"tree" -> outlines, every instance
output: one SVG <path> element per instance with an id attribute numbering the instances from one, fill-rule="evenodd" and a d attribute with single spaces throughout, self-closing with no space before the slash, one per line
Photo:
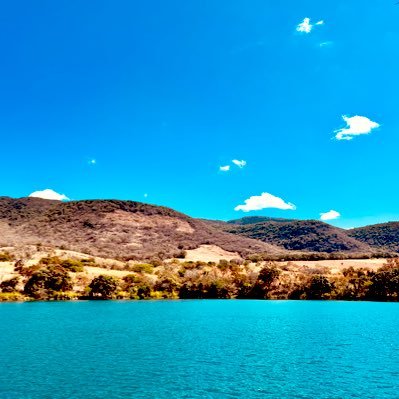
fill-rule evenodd
<path id="1" fill-rule="evenodd" d="M 306 294 L 308 299 L 322 299 L 334 289 L 334 285 L 329 281 L 327 277 L 320 275 L 315 275 L 317 276 L 313 276 L 311 280 Z"/>
<path id="2" fill-rule="evenodd" d="M 110 299 L 114 296 L 117 291 L 119 285 L 117 279 L 111 276 L 101 275 L 94 278 L 89 286 L 90 290 L 90 297 L 95 298 L 95 297 L 103 299 Z"/>
<path id="3" fill-rule="evenodd" d="M 386 301 L 384 300 L 397 300 L 399 296 L 399 268 L 387 269 L 384 266 L 371 276 L 371 284 L 369 288 L 368 297 L 371 299 Z"/>
<path id="4" fill-rule="evenodd" d="M 280 274 L 280 272 L 272 263 L 263 267 L 260 271 L 258 275 L 256 283 L 254 285 L 250 295 L 253 298 L 263 299 L 268 298 L 273 285 L 278 278 Z"/>
<path id="5" fill-rule="evenodd" d="M 131 299 L 145 299 L 150 298 L 153 291 L 153 284 L 151 280 L 147 276 L 143 275 L 138 275 L 130 274 L 123 277 L 123 290 L 128 292 Z"/>
<path id="6" fill-rule="evenodd" d="M 56 292 L 63 291 L 61 292 L 67 291 L 72 289 L 72 281 L 67 271 L 60 267 L 47 267 L 49 268 L 37 271 L 33 273 L 25 285 L 24 291 L 27 295 L 35 298 L 36 299 L 48 299 Z"/>

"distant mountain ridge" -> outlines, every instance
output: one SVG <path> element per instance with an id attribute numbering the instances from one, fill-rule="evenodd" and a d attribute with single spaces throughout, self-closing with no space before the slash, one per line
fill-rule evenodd
<path id="1" fill-rule="evenodd" d="M 283 223 L 296 221 L 296 219 L 275 218 L 270 217 L 258 216 L 247 216 L 249 217 L 245 217 L 228 221 L 227 223 L 237 225 L 246 225 L 259 223 L 264 222 L 281 222 Z"/>
<path id="2" fill-rule="evenodd" d="M 215 227 L 227 232 L 263 241 L 283 248 L 289 251 L 296 251 L 353 254 L 368 254 L 372 255 L 384 252 L 394 252 L 399 253 L 399 222 L 373 226 L 350 230 L 341 229 L 317 220 L 304 220 L 273 218 L 258 216 L 247 217 L 222 223 L 215 224 Z"/>
<path id="3" fill-rule="evenodd" d="M 399 253 L 399 222 L 390 222 L 386 223 L 373 225 L 352 229 L 348 231 L 348 235 L 373 247 L 383 247 L 395 252 Z"/>
<path id="4" fill-rule="evenodd" d="M 220 221 L 195 219 L 169 208 L 130 201 L 110 200 L 89 200 L 65 202 L 46 200 L 38 198 L 20 198 L 0 197 L 0 247 L 30 244 L 40 244 L 63 248 L 100 256 L 104 256 L 121 259 L 147 259 L 155 257 L 164 258 L 184 256 L 183 251 L 198 248 L 203 245 L 214 245 L 230 252 L 235 252 L 244 258 L 256 254 L 261 254 L 271 259 L 289 257 L 311 253 L 330 254 L 344 257 L 363 256 L 387 256 L 399 253 L 399 222 L 395 222 L 347 230 L 341 229 L 317 220 L 300 220 L 252 216 L 226 222 Z"/>

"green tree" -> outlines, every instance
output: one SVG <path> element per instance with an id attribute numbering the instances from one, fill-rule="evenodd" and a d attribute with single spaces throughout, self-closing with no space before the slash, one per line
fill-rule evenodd
<path id="1" fill-rule="evenodd" d="M 101 275 L 94 278 L 89 286 L 90 290 L 90 297 L 95 298 L 110 299 L 114 296 L 118 289 L 119 284 L 117 279 L 111 276 Z"/>
<path id="2" fill-rule="evenodd" d="M 324 299 L 328 293 L 329 295 L 334 288 L 334 285 L 330 282 L 328 278 L 322 275 L 316 275 L 311 278 L 310 283 L 307 290 L 306 295 L 308 299 Z"/>
<path id="3" fill-rule="evenodd" d="M 37 299 L 50 299 L 55 292 L 72 290 L 72 281 L 67 271 L 60 267 L 51 266 L 51 267 L 34 272 L 25 284 L 24 291 L 27 295 Z"/>
<path id="4" fill-rule="evenodd" d="M 251 298 L 264 299 L 270 297 L 270 292 L 273 287 L 273 285 L 278 279 L 280 272 L 273 264 L 270 264 L 265 266 L 261 269 L 259 273 L 256 281 L 249 295 Z"/>
<path id="5" fill-rule="evenodd" d="M 131 299 L 146 299 L 151 298 L 151 294 L 153 290 L 153 283 L 147 277 L 143 275 L 139 275 L 129 274 L 123 278 L 123 290 L 128 292 Z"/>
<path id="6" fill-rule="evenodd" d="M 387 300 L 398 300 L 399 294 L 399 268 L 387 269 L 382 268 L 372 275 L 370 280 L 371 282 L 368 293 L 368 298 L 371 299 L 384 301 Z"/>

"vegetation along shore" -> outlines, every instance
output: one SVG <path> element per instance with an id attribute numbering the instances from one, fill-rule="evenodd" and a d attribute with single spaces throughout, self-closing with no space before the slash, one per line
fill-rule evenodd
<path id="1" fill-rule="evenodd" d="M 46 250 L 42 248 L 25 247 L 26 261 L 19 259 L 9 252 L 0 252 L 0 301 L 60 300 L 97 299 L 208 299 L 323 299 L 397 301 L 399 297 L 399 260 L 395 258 L 386 260 L 338 261 L 317 262 L 299 261 L 278 262 L 241 260 L 237 259 L 215 261 L 187 261 L 183 259 L 173 259 L 165 261 L 155 260 L 145 263 L 133 261 L 123 262 L 115 260 L 90 257 L 69 251 L 50 250 L 45 257 Z"/>
<path id="2" fill-rule="evenodd" d="M 129 201 L 109 200 L 96 200 L 61 202 L 35 198 L 20 198 L 0 197 L 0 300 L 5 301 L 99 299 L 189 299 L 194 298 L 291 299 L 324 299 L 396 301 L 399 297 L 399 222 L 347 230 L 341 229 L 320 221 L 250 217 L 227 222 L 192 218 L 169 208 Z"/>

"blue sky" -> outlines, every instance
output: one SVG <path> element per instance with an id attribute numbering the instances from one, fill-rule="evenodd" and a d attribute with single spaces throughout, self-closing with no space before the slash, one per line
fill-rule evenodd
<path id="1" fill-rule="evenodd" d="M 272 0 L 168 1 L 99 1 L 51 0 L 34 2 L 17 0 L 3 5 L 0 15 L 1 62 L 0 67 L 1 195 L 20 197 L 45 189 L 52 189 L 73 199 L 104 198 L 129 199 L 168 206 L 196 217 L 229 219 L 250 215 L 316 219 L 332 209 L 342 216 L 329 222 L 339 226 L 348 227 L 399 219 L 397 175 L 398 171 L 399 123 L 398 104 L 399 82 L 399 8 L 393 0 L 277 1 Z M 351 135 L 336 131 L 349 126 Z M 235 165 L 232 160 L 245 161 L 246 165 Z"/>

